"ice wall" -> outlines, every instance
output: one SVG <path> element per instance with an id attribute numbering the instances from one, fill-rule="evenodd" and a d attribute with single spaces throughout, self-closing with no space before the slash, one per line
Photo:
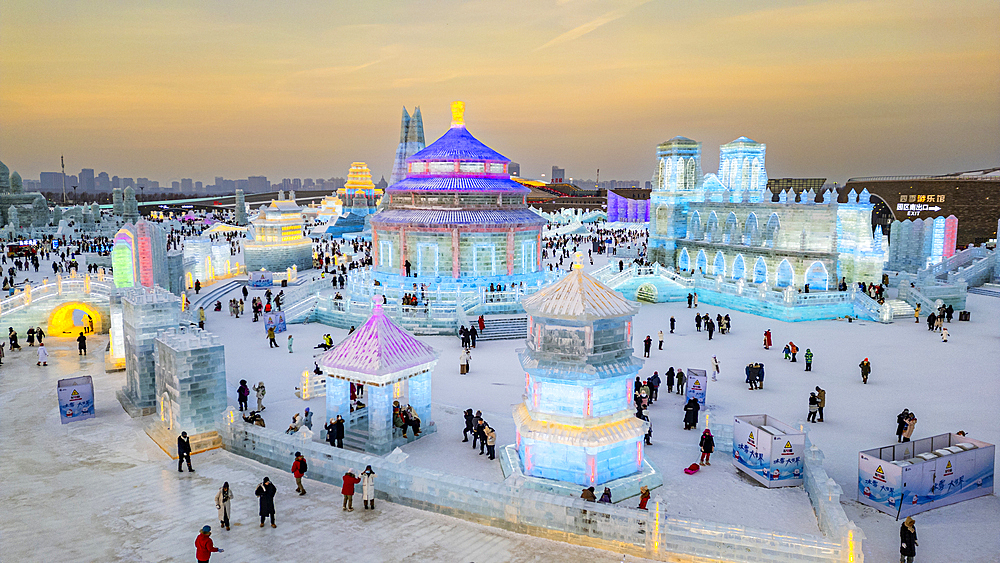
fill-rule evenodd
<path id="1" fill-rule="evenodd" d="M 183 430 L 193 435 L 215 430 L 217 415 L 226 408 L 225 351 L 218 337 L 200 329 L 183 330 L 175 328 L 159 332 L 155 339 L 155 382 L 158 399 L 157 407 L 161 420 L 178 433 Z"/>
<path id="2" fill-rule="evenodd" d="M 154 413 L 156 397 L 155 362 L 154 344 L 158 331 L 178 327 L 180 315 L 180 301 L 176 296 L 159 287 L 153 288 L 130 288 L 122 291 L 123 327 L 126 367 L 126 385 L 121 394 L 133 405 L 131 409 L 123 399 L 123 406 L 134 416 Z M 136 415 L 135 408 L 141 411 Z"/>

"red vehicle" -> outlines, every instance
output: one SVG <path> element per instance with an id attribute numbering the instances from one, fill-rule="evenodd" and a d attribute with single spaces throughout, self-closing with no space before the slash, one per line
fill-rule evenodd
<path id="1" fill-rule="evenodd" d="M 26 242 L 22 242 L 9 244 L 7 246 L 7 256 L 11 258 L 28 257 L 34 256 L 37 252 L 35 241 Z"/>

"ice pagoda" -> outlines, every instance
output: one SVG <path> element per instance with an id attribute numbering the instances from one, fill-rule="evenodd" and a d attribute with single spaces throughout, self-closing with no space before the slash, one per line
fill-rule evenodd
<path id="1" fill-rule="evenodd" d="M 559 281 L 522 300 L 528 319 L 527 348 L 518 351 L 525 375 L 525 401 L 514 407 L 513 416 L 516 429 L 516 453 L 508 448 L 501 456 L 506 473 L 523 473 L 530 487 L 579 495 L 580 486 L 606 486 L 612 488 L 614 498 L 619 499 L 638 494 L 640 485 L 654 487 L 662 484 L 662 478 L 643 457 L 644 437 L 649 424 L 635 417 L 633 409 L 633 382 L 644 361 L 632 355 L 632 321 L 637 309 L 620 294 L 584 273 L 579 255 L 572 271 Z"/>
<path id="2" fill-rule="evenodd" d="M 380 302 L 376 302 L 371 317 L 357 330 L 339 344 L 318 358 L 318 366 L 327 376 L 326 411 L 327 420 L 340 414 L 345 419 L 348 434 L 365 441 L 364 450 L 379 455 L 387 453 L 393 449 L 393 402 L 398 401 L 403 408 L 408 404 L 413 407 L 421 421 L 420 429 L 422 434 L 434 432 L 434 428 L 431 424 L 431 375 L 440 353 L 420 341 L 392 321 L 384 312 Z M 366 406 L 360 407 L 351 404 L 351 384 L 365 386 Z"/>
<path id="3" fill-rule="evenodd" d="M 458 282 L 468 288 L 488 286 L 492 283 L 536 285 L 545 277 L 541 267 L 541 230 L 546 221 L 527 207 L 528 188 L 510 179 L 508 168 L 510 160 L 473 137 L 464 126 L 464 103 L 455 101 L 452 105 L 453 122 L 450 129 L 440 138 L 408 159 L 405 179 L 391 184 L 386 190 L 379 212 L 371 217 L 374 278 L 385 287 L 408 287 L 415 282 L 434 287 L 442 282 Z"/>

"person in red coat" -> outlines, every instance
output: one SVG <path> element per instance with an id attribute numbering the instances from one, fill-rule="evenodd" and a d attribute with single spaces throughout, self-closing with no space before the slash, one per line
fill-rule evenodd
<path id="1" fill-rule="evenodd" d="M 642 510 L 647 510 L 647 504 L 650 498 L 650 494 L 649 490 L 647 486 L 643 485 L 640 489 L 641 492 L 640 497 L 640 502 L 638 508 Z"/>
<path id="2" fill-rule="evenodd" d="M 292 465 L 291 470 L 296 481 L 297 489 L 296 489 L 300 496 L 307 494 L 302 483 L 302 478 L 305 474 L 307 470 L 307 462 L 300 452 L 295 452 L 295 459 Z"/>
<path id="3" fill-rule="evenodd" d="M 343 477 L 343 481 L 342 492 L 344 496 L 343 506 L 343 510 L 348 511 L 353 511 L 353 498 L 355 485 L 361 481 L 354 473 L 353 469 L 350 469 Z"/>
<path id="4" fill-rule="evenodd" d="M 772 345 L 771 332 L 769 329 L 765 331 L 764 336 L 764 345 L 765 349 L 769 349 Z"/>
<path id="5" fill-rule="evenodd" d="M 196 554 L 196 558 L 199 563 L 208 563 L 212 553 L 215 552 L 223 553 L 223 549 L 215 547 L 211 538 L 211 526 L 205 525 L 195 540 Z"/>

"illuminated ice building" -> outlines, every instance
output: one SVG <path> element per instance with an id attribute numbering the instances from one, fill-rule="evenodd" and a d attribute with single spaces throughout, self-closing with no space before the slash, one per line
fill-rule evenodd
<path id="1" fill-rule="evenodd" d="M 503 283 L 509 287 L 515 284 L 536 285 L 545 277 L 540 267 L 541 230 L 546 221 L 527 207 L 526 199 L 529 189 L 511 180 L 508 171 L 509 159 L 483 144 L 468 132 L 463 121 L 464 104 L 456 102 L 452 105 L 453 121 L 451 127 L 442 137 L 408 159 L 406 178 L 387 187 L 379 212 L 371 217 L 375 280 L 387 287 L 410 287 L 414 283 L 435 287 L 447 281 L 467 289 Z"/>
<path id="2" fill-rule="evenodd" d="M 811 189 L 798 194 L 789 191 L 773 194 L 767 190 L 766 146 L 743 136 L 721 147 L 718 174 L 701 174 L 701 143 L 683 137 L 675 137 L 657 146 L 658 165 L 653 180 L 649 259 L 682 272 L 702 275 L 728 282 L 744 281 L 758 285 L 803 288 L 807 283 L 812 290 L 836 289 L 841 277 L 848 282 L 880 282 L 888 244 L 880 229 L 872 230 L 872 205 L 867 191 L 849 193 L 846 203 L 838 203 L 834 190 L 817 195 Z"/>
<path id="3" fill-rule="evenodd" d="M 343 203 L 343 214 L 350 213 L 361 216 L 373 214 L 379 201 L 384 191 L 376 187 L 372 180 L 371 171 L 364 162 L 353 162 L 345 186 L 337 190 L 337 195 Z"/>
<path id="4" fill-rule="evenodd" d="M 525 377 L 525 401 L 514 407 L 513 416 L 516 429 L 516 453 L 509 447 L 500 455 L 506 473 L 522 472 L 529 487 L 577 495 L 581 486 L 606 486 L 612 489 L 613 498 L 621 499 L 638 493 L 640 485 L 659 486 L 663 479 L 643 457 L 644 437 L 649 423 L 634 417 L 633 383 L 644 361 L 632 355 L 632 319 L 638 309 L 621 295 L 583 272 L 579 255 L 572 271 L 557 282 L 521 300 L 528 317 L 527 348 L 518 351 Z"/>
<path id="5" fill-rule="evenodd" d="M 262 269 L 274 272 L 281 272 L 295 265 L 300 271 L 312 268 L 312 241 L 302 234 L 305 222 L 301 207 L 293 200 L 272 200 L 268 206 L 261 209 L 250 230 L 251 239 L 244 243 L 244 254 L 247 271 L 258 271 Z"/>
<path id="6" fill-rule="evenodd" d="M 415 107 L 412 119 L 404 106 L 402 111 L 400 140 L 396 153 L 392 172 L 389 181 L 389 186 L 407 177 L 407 161 L 412 156 L 425 148 L 424 132 L 420 107 Z"/>

